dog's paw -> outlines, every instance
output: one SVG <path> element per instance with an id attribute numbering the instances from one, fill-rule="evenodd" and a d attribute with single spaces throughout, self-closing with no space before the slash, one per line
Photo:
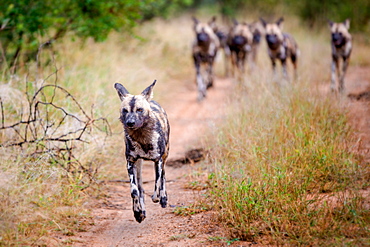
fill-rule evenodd
<path id="1" fill-rule="evenodd" d="M 160 200 L 160 204 L 162 208 L 166 208 L 167 206 L 167 196 L 163 197 L 161 197 Z"/>
<path id="2" fill-rule="evenodd" d="M 152 198 L 153 203 L 158 203 L 160 201 L 158 196 L 155 194 L 157 193 L 153 194 L 151 198 Z"/>
<path id="3" fill-rule="evenodd" d="M 144 211 L 138 210 L 140 211 L 134 211 L 134 216 L 137 222 L 140 223 L 146 218 L 146 212 Z"/>

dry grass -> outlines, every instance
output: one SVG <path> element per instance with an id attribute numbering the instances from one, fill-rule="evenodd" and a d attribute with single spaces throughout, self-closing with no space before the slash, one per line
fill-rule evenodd
<path id="1" fill-rule="evenodd" d="M 212 150 L 211 160 L 212 170 L 210 175 L 213 185 L 210 191 L 211 201 L 220 214 L 220 219 L 229 231 L 230 239 L 248 240 L 268 244 L 329 246 L 344 245 L 365 245 L 369 243 L 369 226 L 370 213 L 364 201 L 366 194 L 362 189 L 369 186 L 367 174 L 369 167 L 361 165 L 361 158 L 354 155 L 356 148 L 356 141 L 347 121 L 343 98 L 328 93 L 330 66 L 330 54 L 329 39 L 325 30 L 316 35 L 308 34 L 308 30 L 300 28 L 293 19 L 285 23 L 285 30 L 296 37 L 301 51 L 301 58 L 299 62 L 299 80 L 293 84 L 286 82 L 275 83 L 271 81 L 270 65 L 265 52 L 261 51 L 260 69 L 243 82 L 239 82 L 226 124 L 213 133 L 208 144 Z M 360 61 L 359 57 L 362 52 L 355 51 L 353 61 Z M 362 45 L 355 48 L 362 49 Z"/>
<path id="2" fill-rule="evenodd" d="M 136 29 L 137 38 L 127 34 L 112 33 L 105 43 L 95 43 L 89 40 L 84 44 L 67 38 L 53 47 L 42 51 L 40 58 L 42 69 L 33 64 L 19 71 L 17 75 L 10 77 L 4 71 L 1 86 L 1 96 L 6 117 L 5 126 L 19 121 L 19 115 L 27 113 L 27 99 L 21 100 L 24 94 L 25 86 L 28 85 L 32 93 L 45 84 L 57 84 L 70 92 L 89 115 L 96 118 L 103 117 L 108 120 L 113 134 L 109 137 L 103 132 L 93 130 L 87 134 L 89 143 L 76 143 L 73 152 L 76 158 L 84 165 L 98 171 L 96 181 L 126 178 L 123 155 L 122 126 L 118 120 L 119 112 L 119 100 L 113 86 L 115 82 L 120 82 L 132 93 L 139 93 L 156 79 L 155 99 L 163 104 L 176 94 L 176 84 L 193 82 L 190 52 L 191 27 L 188 15 L 170 21 L 156 20 Z M 98 197 L 104 194 L 98 184 L 92 184 L 88 189 L 81 191 L 83 184 L 80 175 L 66 172 L 61 164 L 50 163 L 48 155 L 30 158 L 26 156 L 33 149 L 31 144 L 31 150 L 16 148 L 1 148 L 0 181 L 0 245 L 45 245 L 50 246 L 69 244 L 60 242 L 58 238 L 53 237 L 55 232 L 66 235 L 72 235 L 79 231 L 84 231 L 91 222 L 89 218 L 89 197 Z M 58 95 L 54 98 L 56 103 L 74 114 L 78 113 L 66 99 Z M 0 131 L 0 142 L 6 142 L 14 137 L 7 131 Z M 72 123 L 65 123 L 60 130 L 72 130 L 76 128 Z M 56 117 L 55 113 L 50 113 L 52 118 Z"/>

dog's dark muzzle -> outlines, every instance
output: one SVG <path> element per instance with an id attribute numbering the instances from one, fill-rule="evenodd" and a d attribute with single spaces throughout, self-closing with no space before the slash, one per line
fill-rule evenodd
<path id="1" fill-rule="evenodd" d="M 140 128 L 142 124 L 142 120 L 141 122 L 140 119 L 139 119 L 133 114 L 127 114 L 126 119 L 124 121 L 125 128 L 126 127 L 130 129 L 133 129 Z"/>
<path id="2" fill-rule="evenodd" d="M 129 120 L 127 121 L 126 122 L 126 126 L 130 128 L 133 128 L 135 125 L 135 121 Z"/>
<path id="3" fill-rule="evenodd" d="M 266 35 L 266 40 L 268 45 L 270 49 L 274 49 L 273 50 L 278 48 L 280 44 L 280 42 L 276 35 Z"/>
<path id="4" fill-rule="evenodd" d="M 236 35 L 238 36 L 234 36 L 232 40 L 233 44 L 238 46 L 242 46 L 247 42 L 246 38 L 240 35 Z"/>
<path id="5" fill-rule="evenodd" d="M 260 43 L 261 37 L 260 33 L 257 33 L 253 35 L 253 43 L 258 44 Z"/>
<path id="6" fill-rule="evenodd" d="M 208 34 L 204 33 L 198 33 L 197 35 L 197 39 L 198 43 L 208 43 L 210 40 L 210 38 Z"/>
<path id="7" fill-rule="evenodd" d="M 345 41 L 345 40 L 342 34 L 340 33 L 332 33 L 332 41 L 336 47 L 340 47 L 344 45 Z"/>

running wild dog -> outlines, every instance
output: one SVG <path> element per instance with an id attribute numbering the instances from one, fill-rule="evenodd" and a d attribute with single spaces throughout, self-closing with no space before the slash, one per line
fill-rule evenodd
<path id="1" fill-rule="evenodd" d="M 227 43 L 228 37 L 228 28 L 221 26 L 220 28 L 220 26 L 216 24 L 216 17 L 214 16 L 209 23 L 214 32 L 218 38 L 219 40 L 220 45 L 220 49 L 222 49 L 224 54 L 225 74 L 227 77 L 229 74 L 229 63 L 231 53 L 230 55 L 230 49 Z"/>
<path id="2" fill-rule="evenodd" d="M 262 35 L 263 37 L 264 31 L 262 24 L 259 22 L 252 22 L 254 23 L 250 24 L 250 28 L 253 35 L 253 39 L 251 52 L 252 58 L 251 56 L 253 70 L 255 68 L 257 61 L 257 55 L 261 40 Z"/>
<path id="3" fill-rule="evenodd" d="M 116 83 L 114 86 L 117 91 L 121 101 L 120 118 L 124 128 L 125 136 L 125 143 L 126 149 L 125 154 L 127 162 L 127 168 L 130 181 L 131 194 L 133 205 L 134 216 L 137 222 L 141 223 L 145 219 L 146 215 L 144 200 L 144 191 L 141 170 L 143 160 L 149 160 L 154 162 L 155 166 L 155 184 L 154 193 L 151 200 L 155 203 L 159 202 L 162 208 L 165 208 L 167 204 L 167 196 L 165 184 L 165 172 L 164 167 L 169 151 L 169 136 L 170 128 L 166 113 L 162 107 L 158 103 L 151 99 L 154 86 L 156 82 L 155 80 L 151 85 L 144 90 L 140 95 L 131 95 L 122 84 Z"/>
<path id="4" fill-rule="evenodd" d="M 331 69 L 331 90 L 334 91 L 336 84 L 336 73 L 337 71 L 339 81 L 338 90 L 340 92 L 342 92 L 344 88 L 344 79 L 349 62 L 350 57 L 352 48 L 352 37 L 348 31 L 350 26 L 350 20 L 346 19 L 343 23 L 335 23 L 329 20 L 329 25 L 331 33 L 332 60 Z M 342 57 L 343 62 L 341 72 L 339 66 L 339 61 Z"/>
<path id="5" fill-rule="evenodd" d="M 231 55 L 232 71 L 234 75 L 235 68 L 242 74 L 244 74 L 245 68 L 245 61 L 247 57 L 251 51 L 253 42 L 253 34 L 248 24 L 246 23 L 240 23 L 234 19 L 233 22 L 233 27 L 231 27 L 228 38 L 228 46 L 230 47 Z"/>
<path id="6" fill-rule="evenodd" d="M 192 45 L 192 53 L 196 70 L 196 80 L 198 91 L 198 99 L 199 101 L 203 100 L 206 95 L 206 91 L 208 88 L 213 86 L 213 66 L 214 62 L 220 43 L 218 38 L 211 27 L 216 19 L 212 19 L 209 23 L 202 23 L 198 21 L 195 17 L 193 17 L 194 25 L 195 38 Z"/>
<path id="7" fill-rule="evenodd" d="M 260 19 L 265 29 L 265 34 L 266 40 L 268 47 L 268 53 L 272 63 L 274 74 L 276 77 L 276 59 L 279 59 L 281 61 L 283 72 L 284 78 L 289 79 L 287 72 L 287 67 L 286 62 L 289 57 L 293 63 L 294 69 L 294 77 L 297 78 L 297 57 L 299 52 L 297 43 L 291 35 L 287 33 L 282 33 L 282 28 L 283 16 L 274 23 L 268 23 L 264 20 L 262 18 Z"/>

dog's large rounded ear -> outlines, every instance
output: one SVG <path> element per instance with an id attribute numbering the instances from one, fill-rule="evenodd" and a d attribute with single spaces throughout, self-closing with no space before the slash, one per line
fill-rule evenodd
<path id="1" fill-rule="evenodd" d="M 149 101 L 152 97 L 153 99 L 153 88 L 156 83 L 156 80 L 153 80 L 155 81 L 140 94 L 143 95 L 146 99 L 147 100 Z"/>
<path id="2" fill-rule="evenodd" d="M 121 99 L 121 102 L 129 93 L 125 87 L 121 84 L 119 83 L 115 83 L 115 85 L 114 86 L 117 91 L 118 94 L 120 99 Z"/>
<path id="3" fill-rule="evenodd" d="M 215 31 L 217 31 L 216 19 L 216 15 L 215 17 L 214 15 L 208 23 L 209 26 Z"/>
<path id="4" fill-rule="evenodd" d="M 276 22 L 277 25 L 281 28 L 282 28 L 282 24 L 284 20 L 283 16 L 282 18 L 281 16 Z"/>
<path id="5" fill-rule="evenodd" d="M 350 28 L 350 19 L 346 19 L 344 22 L 344 24 L 347 30 Z"/>
<path id="6" fill-rule="evenodd" d="M 327 19 L 327 21 L 330 29 L 333 25 L 335 23 L 329 19 Z"/>
<path id="7" fill-rule="evenodd" d="M 239 23 L 234 17 L 232 20 L 234 26 L 238 25 Z"/>
<path id="8" fill-rule="evenodd" d="M 266 28 L 267 22 L 261 17 L 260 16 L 260 20 L 264 28 Z"/>
<path id="9" fill-rule="evenodd" d="M 199 22 L 199 21 L 196 17 L 192 16 L 192 21 L 193 19 L 194 24 L 193 28 L 195 29 L 195 28 Z"/>

